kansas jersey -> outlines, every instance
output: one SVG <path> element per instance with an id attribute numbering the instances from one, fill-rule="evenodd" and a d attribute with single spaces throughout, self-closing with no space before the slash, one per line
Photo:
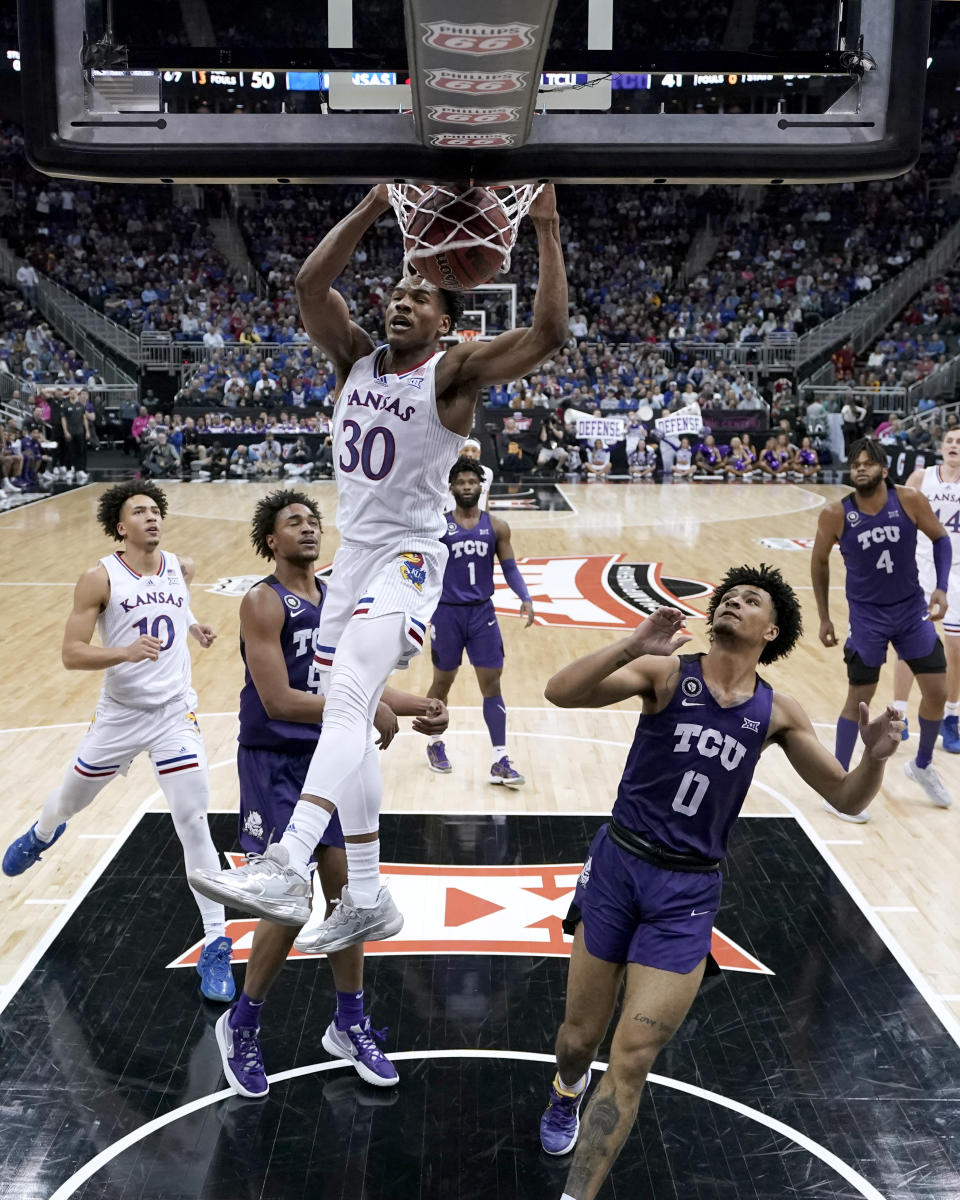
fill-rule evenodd
<path id="1" fill-rule="evenodd" d="M 941 480 L 940 466 L 933 466 L 925 468 L 919 490 L 927 497 L 935 515 L 945 527 L 950 538 L 953 553 L 952 560 L 954 565 L 960 566 L 960 481 L 950 482 Z M 917 529 L 917 556 L 923 562 L 932 564 L 933 560 L 932 541 L 921 531 Z"/>
<path id="2" fill-rule="evenodd" d="M 680 656 L 681 677 L 673 697 L 660 713 L 640 716 L 612 812 L 615 821 L 676 853 L 693 853 L 714 861 L 724 858 L 729 832 L 742 806 L 767 735 L 772 708 L 773 689 L 758 677 L 752 698 L 728 709 L 717 704 L 703 679 L 699 654 Z"/>
<path id="3" fill-rule="evenodd" d="M 154 575 L 143 577 L 126 564 L 121 551 L 100 559 L 109 576 L 110 596 L 105 609 L 98 617 L 98 630 L 103 647 L 120 647 L 132 644 L 142 635 L 151 635 L 162 643 L 158 659 L 119 664 L 106 669 L 103 694 L 126 706 L 141 709 L 158 708 L 190 691 L 190 658 L 187 640 L 189 628 L 189 594 L 178 560 L 174 554 L 162 553 L 160 570 Z"/>
<path id="4" fill-rule="evenodd" d="M 846 591 L 848 604 L 891 605 L 921 595 L 916 561 L 917 527 L 902 507 L 895 487 L 887 488 L 887 501 L 878 514 L 867 514 L 859 510 L 852 494 L 843 499 L 844 528 L 838 542 L 846 569 Z"/>
<path id="5" fill-rule="evenodd" d="M 466 530 L 456 522 L 452 512 L 446 514 L 446 531 L 441 539 L 450 551 L 443 579 L 441 604 L 475 604 L 491 598 L 494 591 L 493 573 L 496 537 L 489 514 L 483 512 L 476 526 Z"/>
<path id="6" fill-rule="evenodd" d="M 367 546 L 401 545 L 407 536 L 440 539 L 445 527 L 443 513 L 449 472 L 465 439 L 447 428 L 440 422 L 435 395 L 435 370 L 443 352 L 435 353 L 420 364 L 400 374 L 383 374 L 387 347 L 381 347 L 354 363 L 338 397 L 333 418 L 333 453 L 338 494 L 337 525 L 344 540 Z"/>
<path id="7" fill-rule="evenodd" d="M 312 750 L 319 738 L 320 724 L 290 722 L 268 716 L 246 665 L 246 651 L 242 636 L 240 646 L 245 668 L 245 679 L 240 698 L 238 742 L 244 746 L 285 752 L 302 753 Z M 317 641 L 317 632 L 326 584 L 318 579 L 321 595 L 320 604 L 314 605 L 284 587 L 273 574 L 259 582 L 272 587 L 284 604 L 284 620 L 280 640 L 290 687 L 299 691 L 310 691 L 308 680 Z"/>

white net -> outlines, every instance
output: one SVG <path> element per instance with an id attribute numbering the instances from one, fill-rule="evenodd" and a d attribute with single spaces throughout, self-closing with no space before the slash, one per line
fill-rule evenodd
<path id="1" fill-rule="evenodd" d="M 406 263 L 415 269 L 418 259 L 483 244 L 502 255 L 501 271 L 509 271 L 511 254 L 521 220 L 542 188 L 539 184 L 511 185 L 495 185 L 489 188 L 449 185 L 388 184 L 388 195 L 403 236 Z"/>

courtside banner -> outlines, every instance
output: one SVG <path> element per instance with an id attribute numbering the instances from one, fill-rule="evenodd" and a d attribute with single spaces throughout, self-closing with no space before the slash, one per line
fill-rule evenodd
<path id="1" fill-rule="evenodd" d="M 576 436 L 578 440 L 593 442 L 598 438 L 603 439 L 606 444 L 624 440 L 626 433 L 626 422 L 621 418 L 610 418 L 596 417 L 578 410 L 570 408 L 565 412 L 565 420 L 569 420 L 571 414 L 576 414 Z"/>
<path id="2" fill-rule="evenodd" d="M 702 412 L 698 404 L 694 403 L 683 408 L 668 416 L 659 418 L 655 422 L 655 427 L 661 438 L 666 438 L 699 433 L 703 428 Z"/>

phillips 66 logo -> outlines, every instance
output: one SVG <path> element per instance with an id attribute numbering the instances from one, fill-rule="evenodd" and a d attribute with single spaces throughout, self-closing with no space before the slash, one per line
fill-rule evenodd
<path id="1" fill-rule="evenodd" d="M 474 125 L 486 125 L 508 123 L 518 121 L 520 116 L 519 109 L 515 107 L 489 108 L 450 106 L 429 106 L 428 111 L 429 118 L 442 123 Z"/>
<path id="2" fill-rule="evenodd" d="M 509 25 L 463 24 L 441 21 L 421 24 L 425 32 L 423 40 L 426 44 L 450 52 L 480 56 L 514 52 L 535 45 L 533 35 L 539 26 L 517 22 Z"/>
<path id="3" fill-rule="evenodd" d="M 427 69 L 425 82 L 428 86 L 441 91 L 448 91 L 478 95 L 485 95 L 518 91 L 526 87 L 528 73 L 521 71 L 486 72 L 474 71 L 457 71 L 445 69 Z"/>
<path id="4" fill-rule="evenodd" d="M 451 133 L 435 134 L 430 137 L 430 144 L 437 147 L 458 148 L 502 148 L 514 146 L 516 139 L 512 134 Z"/>

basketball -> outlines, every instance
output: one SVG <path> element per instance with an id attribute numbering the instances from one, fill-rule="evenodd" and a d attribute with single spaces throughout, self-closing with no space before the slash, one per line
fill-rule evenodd
<path id="1" fill-rule="evenodd" d="M 511 247 L 510 220 L 495 192 L 483 187 L 471 187 L 459 192 L 438 188 L 421 201 L 407 228 L 404 243 L 410 265 L 424 278 L 438 287 L 454 290 L 467 290 L 488 282 L 503 269 Z"/>

